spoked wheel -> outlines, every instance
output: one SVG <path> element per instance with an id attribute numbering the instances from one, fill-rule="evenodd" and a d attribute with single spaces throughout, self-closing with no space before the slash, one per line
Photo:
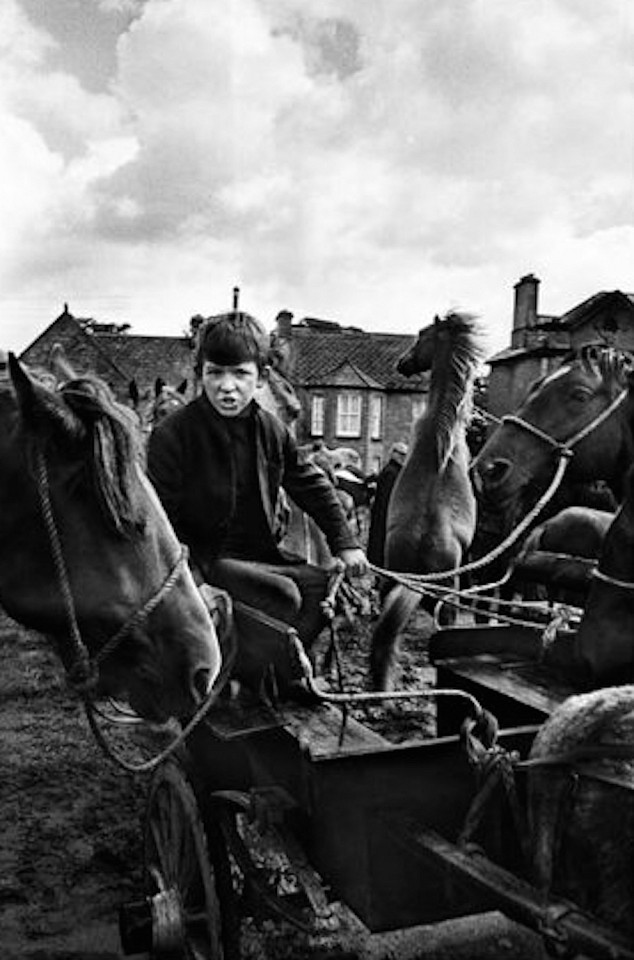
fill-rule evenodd
<path id="1" fill-rule="evenodd" d="M 148 801 L 144 845 L 147 891 L 152 913 L 152 957 L 185 960 L 229 960 L 223 947 L 221 905 L 216 875 L 210 858 L 206 835 L 195 794 L 185 775 L 176 763 L 167 762 L 158 769 L 154 777 Z"/>

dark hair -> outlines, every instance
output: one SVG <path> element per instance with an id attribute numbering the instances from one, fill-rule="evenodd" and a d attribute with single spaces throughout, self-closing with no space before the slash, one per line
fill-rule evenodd
<path id="1" fill-rule="evenodd" d="M 254 361 L 260 371 L 268 364 L 270 351 L 270 338 L 261 323 L 254 317 L 247 313 L 233 310 L 233 312 L 210 318 L 199 328 L 195 361 L 195 373 L 201 375 L 204 362 L 211 361 L 223 366 L 237 365 L 245 361 Z"/>

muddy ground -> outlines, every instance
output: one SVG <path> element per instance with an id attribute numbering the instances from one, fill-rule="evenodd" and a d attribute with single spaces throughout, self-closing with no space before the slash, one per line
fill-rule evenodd
<path id="1" fill-rule="evenodd" d="M 114 960 L 121 957 L 117 920 L 119 904 L 138 897 L 142 890 L 141 826 L 148 780 L 126 774 L 103 757 L 93 740 L 80 707 L 67 690 L 57 658 L 40 636 L 24 631 L 0 613 L 0 655 L 2 659 L 0 729 L 3 774 L 0 780 L 0 954 L 4 960 Z M 311 943 L 291 930 L 269 921 L 246 928 L 244 951 L 247 960 L 306 958 L 374 958 L 386 952 L 343 907 L 340 933 L 327 942 Z M 495 914 L 480 919 L 429 927 L 418 940 L 421 957 L 532 957 L 541 955 L 533 939 Z M 364 687 L 369 625 L 368 616 L 346 634 L 344 659 L 347 686 Z M 404 683 L 417 683 L 430 672 L 424 657 L 424 619 L 407 637 L 403 654 Z M 429 712 L 405 708 L 388 722 L 395 740 L 430 730 L 433 719 Z M 411 955 L 411 944 L 390 946 L 394 959 Z"/>

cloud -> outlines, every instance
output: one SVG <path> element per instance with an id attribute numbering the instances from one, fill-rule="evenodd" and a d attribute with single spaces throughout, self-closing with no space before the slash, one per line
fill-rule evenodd
<path id="1" fill-rule="evenodd" d="M 29 282 L 38 296 L 68 286 L 97 305 L 120 290 L 121 321 L 142 322 L 147 332 L 191 312 L 210 312 L 236 281 L 250 293 L 254 312 L 273 317 L 280 306 L 378 329 L 414 329 L 434 313 L 454 305 L 483 311 L 499 345 L 509 335 L 513 282 L 534 270 L 567 308 L 602 284 L 627 289 L 630 273 L 622 245 L 631 240 L 631 86 L 628 82 L 632 17 L 627 0 L 560 0 L 536 5 L 530 0 L 454 0 L 430 5 L 411 0 L 362 3 L 357 0 L 144 0 L 92 0 L 112 47 L 112 75 L 97 90 L 80 64 L 64 69 L 64 31 L 58 22 L 54 33 L 37 29 L 10 0 L 0 15 L 0 72 L 5 143 L 0 146 L 1 249 L 10 256 L 0 276 L 5 288 Z"/>

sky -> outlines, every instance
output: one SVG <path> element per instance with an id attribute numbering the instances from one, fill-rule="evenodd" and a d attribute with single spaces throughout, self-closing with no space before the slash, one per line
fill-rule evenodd
<path id="1" fill-rule="evenodd" d="M 481 316 L 490 353 L 509 345 L 515 283 L 528 272 L 541 278 L 539 312 L 560 314 L 602 290 L 634 291 L 634 4 L 627 0 L 279 0 L 0 0 L 0 347 L 21 351 L 68 305 L 74 316 L 131 325 L 131 333 L 181 336 L 195 313 L 208 316 L 231 308 L 233 286 L 240 287 L 240 306 L 271 327 L 280 309 L 376 331 L 413 334 L 448 309 L 466 310 Z"/>

